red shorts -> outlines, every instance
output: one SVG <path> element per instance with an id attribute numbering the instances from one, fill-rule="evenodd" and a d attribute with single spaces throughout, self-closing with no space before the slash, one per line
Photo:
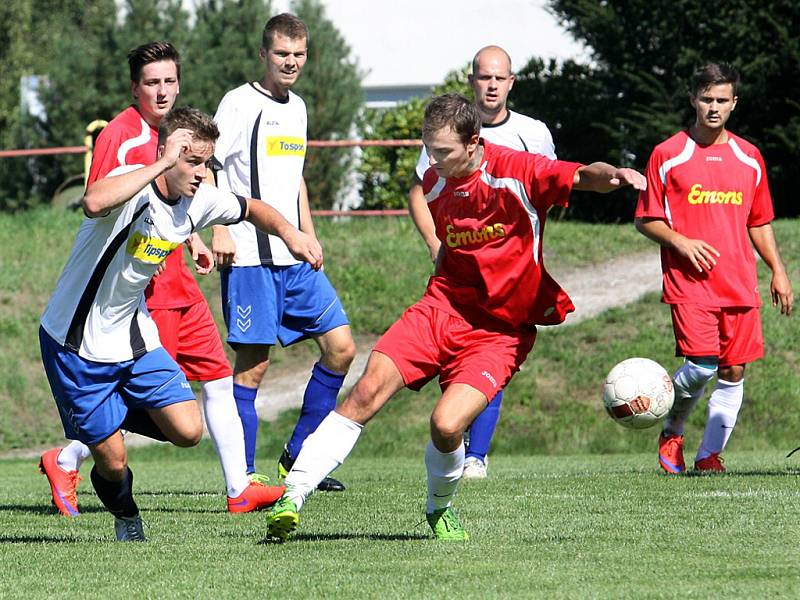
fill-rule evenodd
<path id="1" fill-rule="evenodd" d="M 517 333 L 504 333 L 475 327 L 461 318 L 423 304 L 417 303 L 406 310 L 398 321 L 393 324 L 377 343 L 374 350 L 388 356 L 399 370 L 407 387 L 417 391 L 438 374 L 442 390 L 454 383 L 467 384 L 484 394 L 489 402 L 505 386 L 524 361 L 533 346 L 536 336 L 535 332 Z"/>
<path id="2" fill-rule="evenodd" d="M 676 343 L 676 356 L 700 357 L 715 356 L 719 358 L 719 367 L 750 363 L 762 357 L 764 353 L 764 346 L 759 307 L 711 307 L 694 304 L 670 304 Z"/>
<path id="3" fill-rule="evenodd" d="M 157 326 L 161 342 L 166 351 L 175 359 L 188 380 L 197 381 L 211 381 L 232 375 L 232 369 L 227 359 L 217 327 L 207 304 L 204 300 L 190 306 L 172 309 L 150 309 L 150 314 Z"/>

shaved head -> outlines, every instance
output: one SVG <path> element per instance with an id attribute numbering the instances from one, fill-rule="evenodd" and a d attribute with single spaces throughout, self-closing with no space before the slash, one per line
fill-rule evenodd
<path id="1" fill-rule="evenodd" d="M 499 124 L 509 115 L 506 106 L 508 94 L 512 88 L 515 78 L 511 70 L 511 60 L 507 52 L 498 46 L 490 45 L 479 50 L 474 57 L 472 65 L 472 72 L 469 76 L 469 82 L 473 90 L 476 105 L 481 116 L 483 124 L 488 125 Z"/>
<path id="2" fill-rule="evenodd" d="M 507 52 L 502 47 L 491 45 L 480 49 L 475 55 L 472 62 L 472 71 L 474 75 L 480 68 L 480 64 L 485 61 L 489 61 L 496 62 L 505 61 L 505 67 L 509 74 L 511 73 L 511 59 Z"/>

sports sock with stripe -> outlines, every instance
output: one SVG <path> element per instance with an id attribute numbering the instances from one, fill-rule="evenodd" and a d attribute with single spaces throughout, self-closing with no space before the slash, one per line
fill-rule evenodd
<path id="1" fill-rule="evenodd" d="M 427 501 L 427 513 L 432 513 L 436 510 L 450 506 L 463 471 L 465 452 L 465 448 L 463 443 L 453 452 L 446 453 L 442 452 L 435 447 L 432 441 L 428 442 L 425 453 L 425 463 L 427 471 L 428 494 Z"/>
<path id="2" fill-rule="evenodd" d="M 331 411 L 323 420 L 314 433 L 308 436 L 291 470 L 285 480 L 288 495 L 295 503 L 299 509 L 310 494 L 316 489 L 317 485 L 343 462 L 352 450 L 364 426 L 341 415 L 335 411 Z"/>

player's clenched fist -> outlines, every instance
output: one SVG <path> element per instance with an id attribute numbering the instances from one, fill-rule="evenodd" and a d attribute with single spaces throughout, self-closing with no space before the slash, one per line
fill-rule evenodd
<path id="1" fill-rule="evenodd" d="M 286 236 L 284 240 L 288 248 L 294 257 L 309 263 L 315 270 L 319 270 L 322 266 L 323 262 L 323 253 L 322 248 L 318 240 L 314 237 L 297 230 Z"/>

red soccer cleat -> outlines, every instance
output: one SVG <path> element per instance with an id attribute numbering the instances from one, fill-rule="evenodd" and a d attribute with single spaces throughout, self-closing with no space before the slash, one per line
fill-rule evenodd
<path id="1" fill-rule="evenodd" d="M 227 497 L 227 508 L 229 513 L 244 513 L 253 511 L 272 506 L 280 499 L 286 489 L 285 486 L 268 486 L 258 481 L 251 481 L 249 485 L 242 494 L 235 498 Z"/>
<path id="2" fill-rule="evenodd" d="M 705 472 L 711 472 L 724 473 L 726 470 L 723 464 L 723 459 L 716 453 L 702 459 L 695 461 L 694 467 L 696 471 Z"/>
<path id="3" fill-rule="evenodd" d="M 671 474 L 679 474 L 685 472 L 685 463 L 683 455 L 683 448 L 684 440 L 683 436 L 673 435 L 666 435 L 662 432 L 659 438 L 659 464 L 664 471 Z"/>
<path id="4" fill-rule="evenodd" d="M 40 459 L 39 466 L 40 472 L 47 477 L 51 490 L 53 503 L 61 514 L 67 516 L 77 516 L 81 513 L 78 511 L 76 488 L 81 479 L 77 470 L 66 471 L 57 464 L 57 459 L 61 449 L 56 447 L 43 453 Z"/>

